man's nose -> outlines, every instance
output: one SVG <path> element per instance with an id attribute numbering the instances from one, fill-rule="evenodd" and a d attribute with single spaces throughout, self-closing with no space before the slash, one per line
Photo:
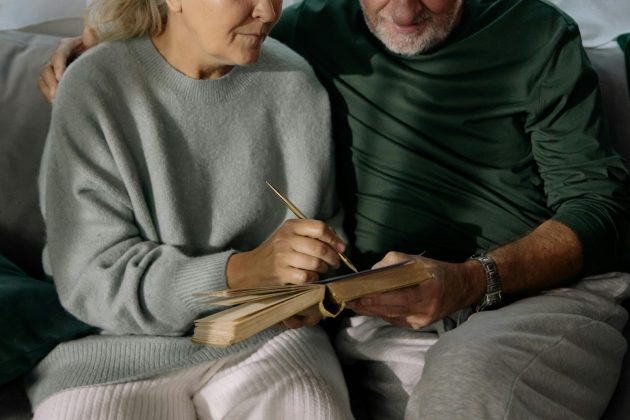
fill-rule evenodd
<path id="1" fill-rule="evenodd" d="M 392 19 L 395 24 L 403 26 L 417 23 L 416 21 L 424 7 L 424 6 L 420 0 L 392 0 Z"/>

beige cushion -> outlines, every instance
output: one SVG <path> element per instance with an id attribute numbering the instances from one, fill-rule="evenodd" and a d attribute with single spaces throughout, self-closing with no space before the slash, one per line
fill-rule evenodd
<path id="1" fill-rule="evenodd" d="M 56 37 L 7 31 L 0 31 L 0 241 L 0 251 L 33 275 L 40 271 L 41 250 L 44 240 L 43 222 L 39 211 L 37 191 L 37 176 L 42 150 L 49 124 L 51 107 L 43 98 L 37 87 L 36 80 L 41 69 L 59 41 Z"/>

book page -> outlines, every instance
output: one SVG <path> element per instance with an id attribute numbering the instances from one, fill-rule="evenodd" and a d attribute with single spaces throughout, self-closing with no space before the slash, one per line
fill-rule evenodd
<path id="1" fill-rule="evenodd" d="M 290 295 L 283 295 L 271 297 L 264 300 L 242 304 L 232 308 L 195 321 L 195 328 L 192 341 L 197 343 L 223 346 L 235 343 L 276 324 L 319 303 L 323 297 L 325 290 L 323 286 L 302 290 Z"/>

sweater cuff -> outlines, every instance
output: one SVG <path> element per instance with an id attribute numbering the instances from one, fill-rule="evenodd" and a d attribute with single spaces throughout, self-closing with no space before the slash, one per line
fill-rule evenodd
<path id="1" fill-rule="evenodd" d="M 180 264 L 175 274 L 175 289 L 178 296 L 184 303 L 187 308 L 195 314 L 199 314 L 208 310 L 208 304 L 203 302 L 203 298 L 194 294 L 196 293 L 213 291 L 226 289 L 227 285 L 225 271 L 228 258 L 237 251 L 232 250 L 223 252 L 189 259 Z"/>
<path id="2" fill-rule="evenodd" d="M 558 212 L 552 219 L 563 224 L 568 227 L 577 235 L 582 247 L 582 263 L 581 276 L 585 276 L 602 271 L 605 271 L 613 268 L 618 256 L 619 248 L 619 232 L 610 228 L 599 220 L 595 219 L 586 211 L 577 211 L 573 208 L 570 215 L 568 212 Z"/>

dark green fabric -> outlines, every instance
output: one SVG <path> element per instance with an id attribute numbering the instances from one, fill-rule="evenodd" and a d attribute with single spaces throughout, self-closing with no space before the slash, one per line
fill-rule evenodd
<path id="1" fill-rule="evenodd" d="M 625 34 L 618 37 L 618 42 L 622 50 L 624 51 L 625 57 L 626 72 L 628 84 L 628 93 L 630 96 L 630 34 Z"/>
<path id="2" fill-rule="evenodd" d="M 355 246 L 353 258 L 363 267 L 393 249 L 454 261 L 465 259 L 477 249 L 495 247 L 521 237 L 550 217 L 570 226 L 580 238 L 584 248 L 586 273 L 613 267 L 618 259 L 621 238 L 627 230 L 629 201 L 626 183 L 627 172 L 620 157 L 611 149 L 603 121 L 596 75 L 585 56 L 575 22 L 545 2 L 526 0 L 467 0 L 462 21 L 446 43 L 429 53 L 407 58 L 389 52 L 368 32 L 357 0 L 310 0 L 287 9 L 272 35 L 306 57 L 330 92 L 333 111 L 333 125 L 337 148 L 339 192 L 347 210 L 346 230 Z"/>
<path id="3" fill-rule="evenodd" d="M 77 320 L 65 311 L 59 302 L 55 288 L 51 282 L 35 279 L 28 276 L 0 253 L 0 332 L 0 385 L 25 374 L 58 343 L 74 338 L 91 330 L 91 327 Z"/>

